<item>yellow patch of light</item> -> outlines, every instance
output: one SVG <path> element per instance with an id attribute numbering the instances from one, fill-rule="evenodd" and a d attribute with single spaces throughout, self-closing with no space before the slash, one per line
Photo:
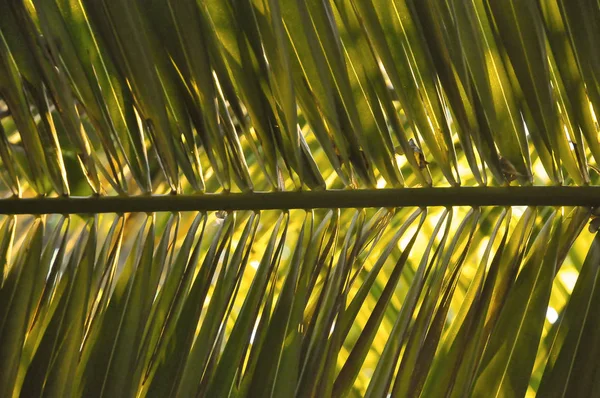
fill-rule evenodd
<path id="1" fill-rule="evenodd" d="M 549 179 L 548 175 L 543 165 L 540 161 L 538 161 L 534 163 L 533 168 L 533 172 L 536 177 L 537 178 L 546 181 Z"/>
<path id="2" fill-rule="evenodd" d="M 525 123 L 523 123 L 526 136 L 527 137 L 531 136 L 530 135 L 530 133 L 528 129 L 527 123 L 523 122 Z"/>
<path id="3" fill-rule="evenodd" d="M 558 274 L 560 280 L 564 286 L 569 292 L 570 293 L 573 289 L 576 283 L 578 277 L 578 273 L 576 271 L 572 270 L 567 270 L 559 273 L 559 276 Z"/>
<path id="4" fill-rule="evenodd" d="M 399 168 L 400 168 L 404 167 L 407 163 L 406 157 L 398 154 L 396 154 L 395 157 L 396 162 Z"/>
<path id="5" fill-rule="evenodd" d="M 250 344 L 253 344 L 254 340 L 256 336 L 256 335 L 260 320 L 260 317 L 257 318 L 257 319 L 251 335 L 250 340 Z"/>
<path id="6" fill-rule="evenodd" d="M 212 168 L 213 167 L 210 167 L 206 169 L 203 176 L 205 180 L 207 180 L 211 178 L 213 176 L 214 172 Z"/>
<path id="7" fill-rule="evenodd" d="M 486 249 L 490 238 L 484 237 L 481 241 L 477 250 L 478 255 L 477 258 L 483 258 Z"/>
<path id="8" fill-rule="evenodd" d="M 386 182 L 384 178 L 382 177 L 378 179 L 376 187 L 379 189 L 385 188 L 386 184 Z"/>
<path id="9" fill-rule="evenodd" d="M 289 257 L 291 253 L 291 251 L 289 247 L 285 246 L 282 251 L 281 257 L 283 260 L 287 260 Z"/>
<path id="10" fill-rule="evenodd" d="M 250 262 L 250 266 L 254 269 L 257 270 L 260 264 L 260 262 L 256 260 L 254 260 Z"/>
<path id="11" fill-rule="evenodd" d="M 527 208 L 527 206 L 513 206 L 512 208 L 512 212 L 513 216 L 517 217 L 521 217 Z"/>
<path id="12" fill-rule="evenodd" d="M 417 229 L 417 225 L 414 225 L 409 228 L 403 235 L 401 239 L 399 244 L 402 251 L 404 251 L 411 240 L 413 236 Z"/>
<path id="13" fill-rule="evenodd" d="M 598 121 L 595 113 L 594 108 L 591 102 L 588 102 L 590 113 L 594 122 L 594 123 L 598 124 Z"/>
<path id="14" fill-rule="evenodd" d="M 467 278 L 467 280 L 471 280 L 474 278 L 477 271 L 477 268 L 473 266 L 466 266 L 462 268 L 461 273 L 463 277 Z"/>
<path id="15" fill-rule="evenodd" d="M 575 145 L 574 144 L 571 140 L 570 133 L 569 135 L 569 130 L 566 124 L 563 124 L 563 128 L 568 142 L 569 142 L 570 149 L 573 150 L 575 149 Z"/>
<path id="16" fill-rule="evenodd" d="M 546 317 L 549 323 L 553 324 L 557 321 L 559 316 L 557 311 L 552 307 L 549 307 L 547 308 Z"/>
<path id="17" fill-rule="evenodd" d="M 472 173 L 472 171 L 468 163 L 464 162 L 459 162 L 458 165 L 458 174 L 461 176 L 470 176 Z"/>
<path id="18" fill-rule="evenodd" d="M 329 187 L 335 182 L 338 177 L 337 173 L 335 172 L 333 172 L 326 178 L 325 183 L 327 187 Z"/>

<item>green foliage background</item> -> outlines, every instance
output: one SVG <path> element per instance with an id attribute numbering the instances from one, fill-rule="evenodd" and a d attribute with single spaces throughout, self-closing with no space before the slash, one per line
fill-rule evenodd
<path id="1" fill-rule="evenodd" d="M 160 195 L 220 195 L 225 209 L 232 194 L 271 191 L 343 190 L 350 199 L 357 190 L 398 189 L 399 196 L 424 187 L 479 187 L 473 196 L 495 187 L 517 193 L 522 186 L 578 186 L 589 195 L 599 182 L 600 128 L 595 114 L 600 106 L 600 3 L 593 0 L 385 0 L 0 0 L 0 247 L 0 396 L 125 396 L 291 397 L 396 396 L 566 397 L 599 395 L 600 326 L 595 311 L 599 304 L 600 247 L 597 209 L 580 207 L 469 206 L 382 208 L 349 209 L 342 199 L 335 209 L 300 210 L 272 200 L 268 206 L 279 210 L 129 213 L 125 207 L 91 214 L 53 215 L 45 206 L 57 197 L 125 196 L 150 203 Z M 31 197 L 43 198 L 35 214 L 17 216 L 1 209 L 7 203 L 25 203 Z"/>

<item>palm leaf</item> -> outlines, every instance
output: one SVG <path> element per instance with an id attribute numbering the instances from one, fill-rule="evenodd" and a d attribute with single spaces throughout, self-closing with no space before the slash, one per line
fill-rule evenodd
<path id="1" fill-rule="evenodd" d="M 489 0 L 308 0 L 151 0 L 17 0 L 3 3 L 0 24 L 0 340 L 0 396 L 271 396 L 583 396 L 600 392 L 596 365 L 600 336 L 593 308 L 598 299 L 597 279 L 600 182 L 597 110 L 600 105 L 598 37 L 600 22 L 600 3 L 562 0 L 499 3 Z"/>

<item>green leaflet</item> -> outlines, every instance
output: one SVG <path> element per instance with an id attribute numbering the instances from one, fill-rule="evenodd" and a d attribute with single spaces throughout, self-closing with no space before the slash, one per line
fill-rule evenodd
<path id="1" fill-rule="evenodd" d="M 285 239 L 285 235 L 287 228 L 287 214 L 281 214 L 270 238 L 262 259 L 235 324 L 228 341 L 225 346 L 213 376 L 207 388 L 208 395 L 228 395 L 233 387 L 233 380 L 238 369 L 238 364 L 244 354 L 244 349 L 249 338 L 256 320 L 256 316 L 271 275 L 277 268 L 279 262 L 280 246 Z M 283 223 L 282 236 L 278 234 Z M 277 249 L 275 243 L 279 241 Z"/>
<path id="2" fill-rule="evenodd" d="M 441 337 L 441 343 L 436 352 L 436 361 L 431 365 L 426 382 L 423 387 L 422 395 L 447 395 L 454 383 L 453 379 L 461 366 L 460 360 L 471 336 L 471 332 L 478 302 L 482 296 L 486 269 L 494 242 L 502 225 L 505 224 L 505 230 L 501 245 L 497 249 L 501 254 L 508 232 L 508 224 L 505 210 L 497 219 L 490 235 L 490 239 L 486 247 L 475 275 L 466 291 L 464 300 L 450 326 Z"/>
<path id="3" fill-rule="evenodd" d="M 386 394 L 392 381 L 393 372 L 396 366 L 401 349 L 405 341 L 407 331 L 420 295 L 426 281 L 425 275 L 426 271 L 436 259 L 442 244 L 433 250 L 435 239 L 445 220 L 447 225 L 443 240 L 447 235 L 450 222 L 445 219 L 449 212 L 445 211 L 437 223 L 425 250 L 424 255 L 420 261 L 414 277 L 401 308 L 388 340 L 381 355 L 382 359 L 378 362 L 371 380 L 369 383 L 365 396 L 369 397 L 382 395 Z"/>
<path id="4" fill-rule="evenodd" d="M 36 218 L 27 234 L 25 250 L 19 251 L 18 257 L 8 273 L 0 291 L 0 333 L 3 343 L 0 350 L 3 359 L 0 365 L 0 394 L 11 397 L 17 375 L 30 314 L 33 310 L 33 304 L 31 299 L 35 278 L 35 270 L 40 258 L 42 250 L 43 222 L 40 218 Z"/>
<path id="5" fill-rule="evenodd" d="M 504 305 L 484 351 L 479 373 L 473 392 L 475 396 L 489 396 L 490 392 L 494 396 L 512 395 L 519 396 L 525 394 L 542 330 L 556 268 L 558 243 L 560 238 L 562 218 L 553 215 L 546 222 L 530 249 L 528 255 L 514 285 L 509 292 Z M 520 353 L 517 360 L 515 353 Z"/>
<path id="6" fill-rule="evenodd" d="M 548 360 L 537 392 L 546 396 L 565 397 L 578 391 L 582 392 L 589 388 L 594 373 L 593 369 L 587 370 L 584 364 L 590 346 L 594 346 L 595 336 L 586 337 L 585 333 L 589 331 L 593 323 L 590 312 L 597 297 L 598 266 L 600 262 L 598 249 L 599 239 L 596 235 L 584 261 L 570 300 L 561 317 L 555 337 L 552 341 Z"/>
<path id="7" fill-rule="evenodd" d="M 377 301 L 376 307 L 371 314 L 368 322 L 351 351 L 350 355 L 335 381 L 333 393 L 334 396 L 341 396 L 349 390 L 357 375 L 383 318 L 384 312 L 389 303 L 392 293 L 395 289 L 405 264 L 427 214 L 423 213 L 418 227 L 409 243 L 398 260 L 382 294 Z M 358 307 L 365 299 L 369 289 L 388 256 L 384 255 L 379 258 L 377 263 L 370 272 L 367 280 L 361 285 L 360 290 L 351 303 L 343 318 L 342 330 L 347 329 L 358 311 Z M 420 213 L 414 213 L 402 226 L 392 239 L 390 243 L 386 248 L 386 255 L 390 252 L 400 238 Z"/>

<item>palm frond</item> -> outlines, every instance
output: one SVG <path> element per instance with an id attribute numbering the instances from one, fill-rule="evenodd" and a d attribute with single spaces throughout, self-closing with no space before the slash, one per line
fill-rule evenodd
<path id="1" fill-rule="evenodd" d="M 600 142 L 596 112 L 600 104 L 598 37 L 600 7 L 597 2 L 562 1 L 413 0 L 183 0 L 21 0 L 4 2 L 0 16 L 0 345 L 0 396 L 8 396 L 446 396 L 580 396 L 597 389 L 596 362 L 599 333 L 592 310 L 597 299 L 598 225 Z"/>

